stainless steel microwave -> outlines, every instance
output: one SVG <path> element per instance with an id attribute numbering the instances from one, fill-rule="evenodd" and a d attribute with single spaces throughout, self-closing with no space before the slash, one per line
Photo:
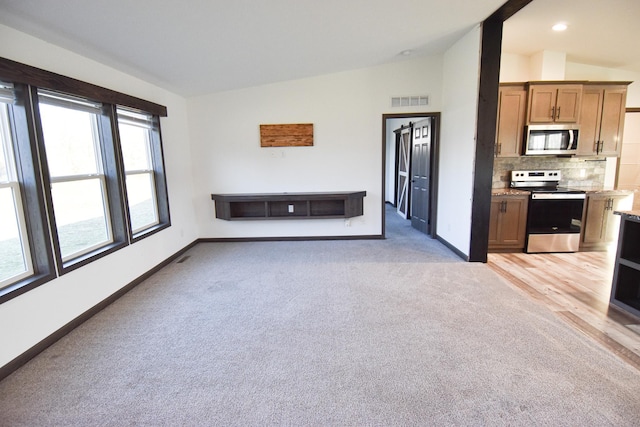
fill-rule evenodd
<path id="1" fill-rule="evenodd" d="M 575 124 L 565 125 L 552 124 L 548 125 L 530 125 L 525 128 L 525 136 L 524 155 L 571 155 L 576 153 L 578 148 L 579 126 Z"/>

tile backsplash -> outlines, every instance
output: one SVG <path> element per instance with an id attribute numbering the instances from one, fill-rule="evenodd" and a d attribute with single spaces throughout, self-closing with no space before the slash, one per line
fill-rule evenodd
<path id="1" fill-rule="evenodd" d="M 606 159 L 583 158 L 569 157 L 571 158 L 540 156 L 523 156 L 511 158 L 496 158 L 494 162 L 493 179 L 492 188 L 505 188 L 510 186 L 511 170 L 561 170 L 562 174 L 561 186 L 578 187 L 600 187 L 604 185 L 605 177 Z"/>

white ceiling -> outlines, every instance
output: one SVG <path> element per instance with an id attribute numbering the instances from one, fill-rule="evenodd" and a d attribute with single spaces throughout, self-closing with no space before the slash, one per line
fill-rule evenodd
<path id="1" fill-rule="evenodd" d="M 11 27 L 112 66 L 186 96 L 215 92 L 372 66 L 408 58 L 399 53 L 410 48 L 415 56 L 441 53 L 465 32 L 486 18 L 507 0 L 268 0 L 181 0 L 0 0 L 0 22 Z M 569 59 L 602 65 L 640 66 L 640 49 L 628 46 L 638 39 L 636 26 L 631 21 L 640 17 L 640 0 L 536 0 L 508 21 L 505 27 L 505 51 L 528 54 L 544 49 L 567 51 Z M 549 33 L 548 26 L 557 20 L 566 20 L 570 26 L 561 39 Z"/>
<path id="2" fill-rule="evenodd" d="M 640 72 L 640 49 L 637 44 L 640 39 L 640 0 L 535 0 L 505 22 L 503 36 L 503 52 L 515 53 L 527 55 L 546 50 L 566 52 L 568 61 L 611 68 L 618 68 Z M 565 32 L 559 33 L 552 31 L 551 27 L 558 22 L 565 22 L 569 26 Z"/>
<path id="3" fill-rule="evenodd" d="M 334 0 L 28 0 L 0 0 L 0 22 L 9 26 L 128 72 L 187 96 L 368 67 L 406 58 L 399 53 L 410 48 L 418 55 L 440 53 L 464 32 L 487 17 L 502 4 L 503 0 Z"/>

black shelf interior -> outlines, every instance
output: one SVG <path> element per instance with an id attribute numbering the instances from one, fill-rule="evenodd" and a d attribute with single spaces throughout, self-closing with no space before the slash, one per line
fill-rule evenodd
<path id="1" fill-rule="evenodd" d="M 266 216 L 266 207 L 264 202 L 238 202 L 234 203 L 230 203 L 229 210 L 230 208 L 230 216 L 233 218 L 257 218 Z"/>
<path id="2" fill-rule="evenodd" d="M 624 238 L 621 247 L 620 258 L 640 264 L 640 222 L 626 220 L 624 227 Z"/>
<path id="3" fill-rule="evenodd" d="M 308 214 L 306 201 L 273 201 L 268 203 L 269 209 L 269 216 L 274 217 L 294 217 L 307 216 Z M 291 205 L 293 212 L 288 211 Z"/>
<path id="4" fill-rule="evenodd" d="M 628 266 L 621 263 L 618 268 L 617 284 L 614 298 L 623 303 L 640 311 L 640 270 Z"/>
<path id="5" fill-rule="evenodd" d="M 310 216 L 345 216 L 345 209 L 344 202 L 340 200 L 319 200 L 315 201 L 310 201 Z"/>

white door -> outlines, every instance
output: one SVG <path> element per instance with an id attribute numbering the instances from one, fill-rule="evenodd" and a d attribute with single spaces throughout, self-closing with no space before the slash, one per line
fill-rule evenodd
<path id="1" fill-rule="evenodd" d="M 409 199 L 410 195 L 409 188 L 409 183 L 410 179 L 409 175 L 410 171 L 411 141 L 412 126 L 401 129 L 398 150 L 398 181 L 397 196 L 397 212 L 404 218 L 408 220 L 410 207 Z"/>

